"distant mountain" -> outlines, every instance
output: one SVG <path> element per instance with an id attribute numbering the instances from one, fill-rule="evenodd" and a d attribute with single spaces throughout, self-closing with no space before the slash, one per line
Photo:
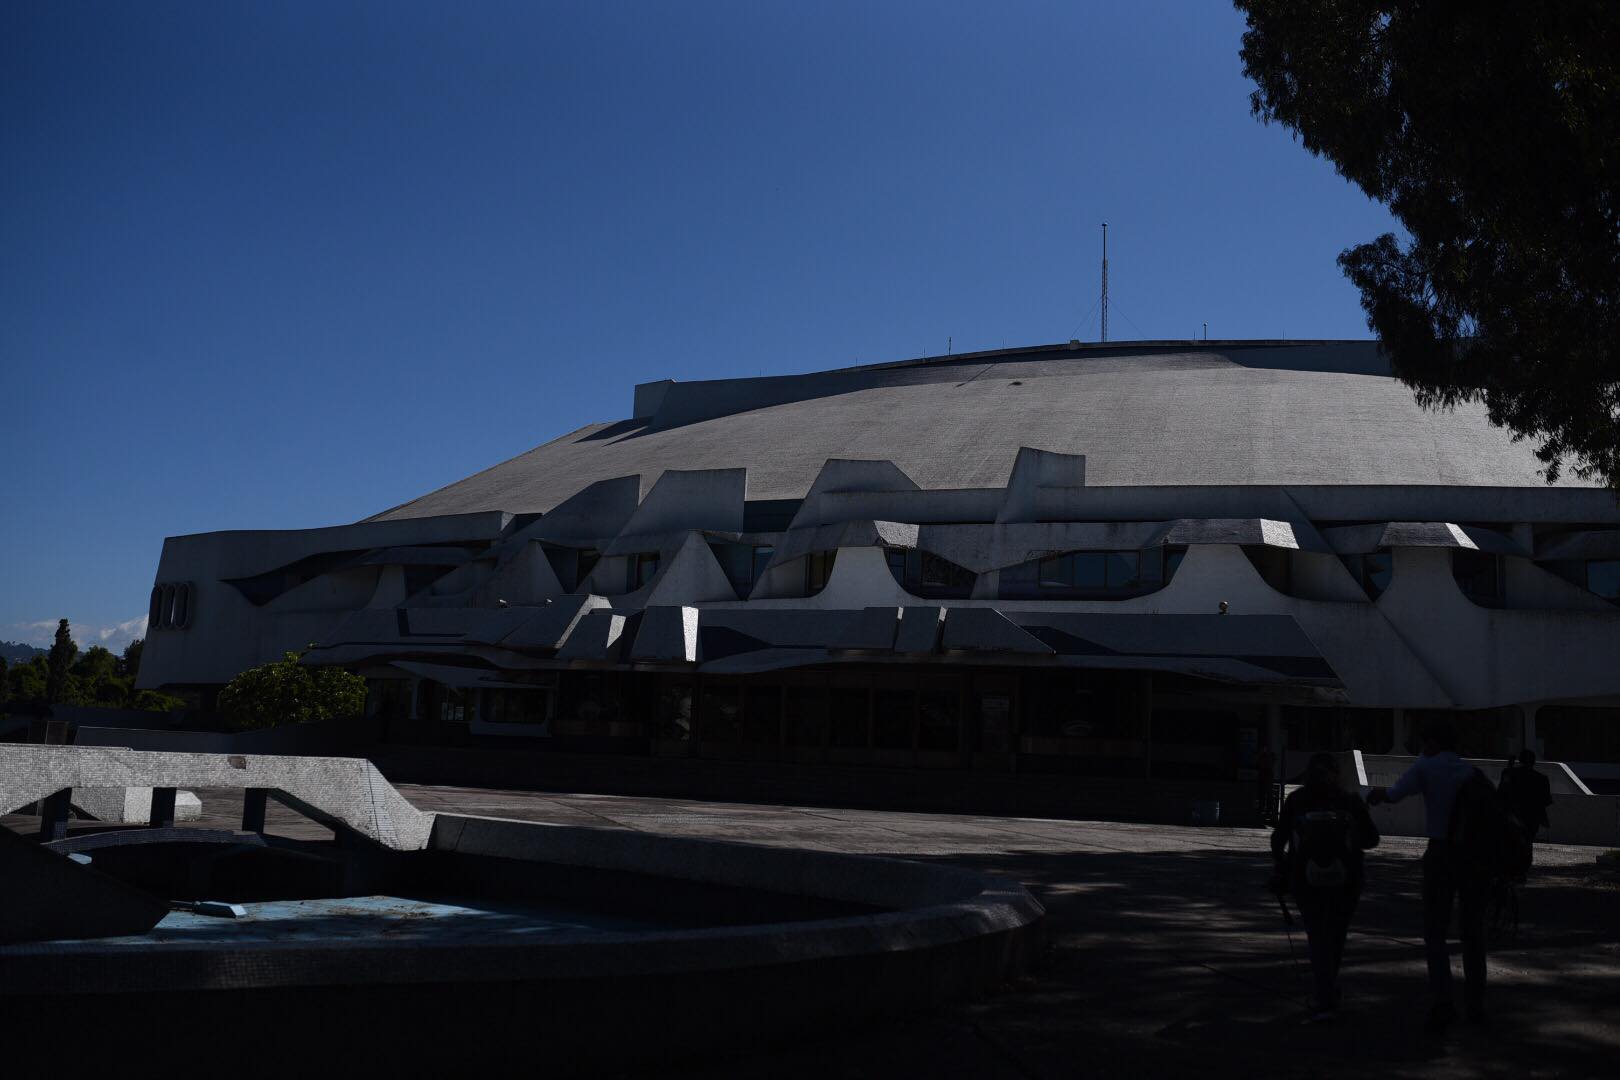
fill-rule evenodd
<path id="1" fill-rule="evenodd" d="M 24 663 L 36 655 L 45 655 L 48 650 L 21 643 L 6 641 L 0 641 L 0 654 L 9 664 Z"/>

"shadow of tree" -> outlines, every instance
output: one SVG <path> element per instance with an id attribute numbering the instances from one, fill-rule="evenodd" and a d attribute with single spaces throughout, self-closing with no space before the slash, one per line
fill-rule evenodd
<path id="1" fill-rule="evenodd" d="M 1538 871 L 1522 896 L 1520 936 L 1492 951 L 1488 1026 L 1458 1026 L 1442 1038 L 1422 1033 L 1428 1002 L 1421 934 L 1420 865 L 1410 857 L 1369 856 L 1368 882 L 1345 953 L 1343 1013 L 1332 1025 L 1302 1024 L 1309 979 L 1302 929 L 1286 929 L 1275 901 L 1264 889 L 1270 859 L 1259 842 L 1254 851 L 1208 849 L 1137 853 L 1061 853 L 1022 851 L 931 859 L 1020 879 L 1049 912 L 1051 951 L 1047 965 L 1004 993 L 901 1025 L 827 1038 L 750 1060 L 681 1072 L 682 1076 L 745 1075 L 756 1068 L 778 1077 L 878 1074 L 870 1065 L 881 1061 L 900 1075 L 1319 1077 L 1374 1072 L 1387 1076 L 1611 1075 L 1620 1045 L 1619 907 L 1615 893 L 1591 887 L 1578 866 Z"/>

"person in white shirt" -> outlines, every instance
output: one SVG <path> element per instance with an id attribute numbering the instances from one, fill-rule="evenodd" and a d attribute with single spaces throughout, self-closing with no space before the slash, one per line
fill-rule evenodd
<path id="1" fill-rule="evenodd" d="M 1448 936 L 1454 901 L 1458 909 L 1465 973 L 1464 1001 L 1467 1019 L 1474 1024 L 1484 1021 L 1483 1000 L 1486 976 L 1484 919 L 1485 891 L 1471 876 L 1458 873 L 1447 839 L 1453 809 L 1460 789 L 1475 770 L 1456 753 L 1455 730 L 1447 720 L 1435 719 L 1422 726 L 1422 755 L 1392 786 L 1371 788 L 1367 800 L 1370 807 L 1419 794 L 1423 797 L 1428 845 L 1422 860 L 1423 884 L 1424 932 L 1430 988 L 1433 1002 L 1426 1026 L 1432 1032 L 1442 1032 L 1455 1018 Z"/>

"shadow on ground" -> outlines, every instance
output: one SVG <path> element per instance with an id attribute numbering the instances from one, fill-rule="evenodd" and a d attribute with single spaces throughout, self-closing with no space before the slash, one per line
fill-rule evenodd
<path id="1" fill-rule="evenodd" d="M 1026 883 L 1048 908 L 1053 935 L 1049 962 L 1033 976 L 985 1000 L 878 1030 L 827 1033 L 825 1038 L 724 1063 L 663 1073 L 668 1076 L 1029 1077 L 1099 1076 L 1306 1077 L 1377 1073 L 1381 1076 L 1612 1076 L 1620 1041 L 1620 892 L 1594 884 L 1581 866 L 1541 870 L 1522 894 L 1519 933 L 1493 945 L 1488 1023 L 1434 1038 L 1421 1032 L 1427 997 L 1419 924 L 1419 863 L 1408 857 L 1371 857 L 1368 884 L 1347 948 L 1342 1015 L 1331 1026 L 1301 1023 L 1309 976 L 1300 929 L 1290 939 L 1274 901 L 1263 889 L 1269 863 L 1262 851 L 1203 850 L 1118 854 L 1018 852 L 937 860 L 1003 874 Z"/>

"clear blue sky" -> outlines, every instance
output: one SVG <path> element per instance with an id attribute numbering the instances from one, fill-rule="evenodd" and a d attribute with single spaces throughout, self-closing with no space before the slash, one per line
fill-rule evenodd
<path id="1" fill-rule="evenodd" d="M 355 521 L 593 421 L 626 417 L 635 381 L 779 373 L 937 353 L 1096 336 L 1098 222 L 1109 220 L 1114 337 L 1249 337 L 1366 337 L 1365 321 L 1335 254 L 1392 227 L 1388 215 L 1289 139 L 1251 118 L 1238 56 L 1241 18 L 1223 3 L 710 3 L 378 3 L 5 4 L 0 10 L 0 382 L 6 407 L 0 430 L 0 638 L 43 640 L 59 615 L 118 645 L 139 626 L 164 535 L 221 529 L 310 527 Z"/>

